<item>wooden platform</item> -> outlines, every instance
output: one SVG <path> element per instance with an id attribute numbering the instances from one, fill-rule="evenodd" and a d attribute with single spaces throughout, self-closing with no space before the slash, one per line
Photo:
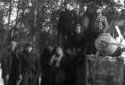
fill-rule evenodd
<path id="1" fill-rule="evenodd" d="M 110 57 L 93 56 L 87 56 L 86 61 L 86 85 L 123 85 L 123 81 L 124 69 L 124 63 L 122 58 Z"/>

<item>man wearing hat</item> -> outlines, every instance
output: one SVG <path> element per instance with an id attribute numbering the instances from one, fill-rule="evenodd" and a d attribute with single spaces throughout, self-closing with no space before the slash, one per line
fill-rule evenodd
<path id="1" fill-rule="evenodd" d="M 21 85 L 38 85 L 39 82 L 38 82 L 40 70 L 39 67 L 40 69 L 39 62 L 39 57 L 37 56 L 36 55 L 33 51 L 33 49 L 31 45 L 32 44 L 27 43 L 29 44 L 27 44 L 24 46 L 24 50 L 22 52 L 20 56 L 20 67 L 19 65 L 20 72 L 20 76 L 21 74 L 20 79 L 22 79 Z"/>
<path id="2" fill-rule="evenodd" d="M 19 67 L 18 69 L 19 65 L 19 58 L 17 48 L 17 42 L 16 41 L 12 41 L 11 43 L 11 47 L 10 54 L 12 55 L 8 56 L 8 76 L 9 80 L 8 85 L 17 85 L 19 73 Z"/>
<path id="3" fill-rule="evenodd" d="M 18 67 L 18 62 L 17 47 L 17 42 L 16 41 L 12 41 L 10 46 L 8 46 L 10 47 L 5 50 L 4 48 L 4 52 L 2 56 L 3 56 L 2 59 L 2 68 L 3 70 L 2 77 L 4 80 L 4 85 L 16 85 L 16 82 L 18 78 L 18 70 L 19 72 Z"/>
<path id="4" fill-rule="evenodd" d="M 92 17 L 91 15 L 91 17 L 88 30 L 87 31 L 87 43 L 90 43 L 87 45 L 91 47 L 87 47 L 91 49 L 88 49 L 89 53 L 91 54 L 95 54 L 96 52 L 94 45 L 94 42 L 96 38 L 97 38 L 99 34 L 104 33 L 107 31 L 108 27 L 108 22 L 106 17 L 102 15 L 103 8 L 99 6 L 97 6 L 96 9 L 95 13 L 94 13 Z"/>

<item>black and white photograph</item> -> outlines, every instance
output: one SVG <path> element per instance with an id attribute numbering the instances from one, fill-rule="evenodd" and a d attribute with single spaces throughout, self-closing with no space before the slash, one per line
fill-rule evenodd
<path id="1" fill-rule="evenodd" d="M 125 61 L 125 0 L 0 0 L 0 85 L 125 85 L 125 65 L 124 67 Z"/>

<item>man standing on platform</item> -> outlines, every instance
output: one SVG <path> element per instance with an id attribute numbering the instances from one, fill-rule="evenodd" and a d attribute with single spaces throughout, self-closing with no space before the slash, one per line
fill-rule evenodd
<path id="1" fill-rule="evenodd" d="M 58 42 L 59 46 L 60 46 L 65 48 L 70 46 L 71 40 L 71 38 L 73 34 L 73 30 L 74 30 L 76 26 L 75 27 L 76 23 L 76 19 L 75 14 L 76 16 L 74 9 L 73 11 L 73 7 L 70 5 L 72 4 L 64 3 L 64 7 L 60 13 L 60 15 L 57 27 L 58 31 L 58 40 L 59 44 Z"/>
<path id="2" fill-rule="evenodd" d="M 102 9 L 103 11 L 102 7 L 98 6 L 96 8 L 96 13 L 92 14 L 94 15 L 90 17 L 90 21 L 88 29 L 86 31 L 86 39 L 88 40 L 86 40 L 88 44 L 89 45 L 86 45 L 90 47 L 86 47 L 91 49 L 88 49 L 87 54 L 95 54 L 96 52 L 94 45 L 95 40 L 98 36 L 99 34 L 104 33 L 107 31 L 108 27 L 108 22 L 106 17 L 102 15 Z"/>

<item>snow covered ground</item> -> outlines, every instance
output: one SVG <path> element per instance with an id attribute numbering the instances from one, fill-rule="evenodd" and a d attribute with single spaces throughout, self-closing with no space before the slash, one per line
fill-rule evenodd
<path id="1" fill-rule="evenodd" d="M 0 66 L 0 85 L 4 85 L 4 80 L 2 78 L 2 72 L 1 63 Z"/>

